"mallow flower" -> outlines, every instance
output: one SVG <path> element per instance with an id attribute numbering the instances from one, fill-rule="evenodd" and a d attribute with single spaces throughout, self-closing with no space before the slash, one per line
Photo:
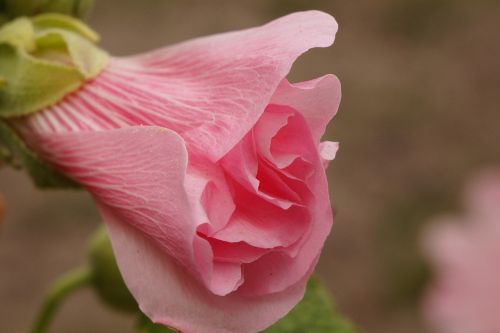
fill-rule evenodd
<path id="1" fill-rule="evenodd" d="M 259 27 L 196 39 L 140 55 L 122 58 L 110 57 L 103 63 L 104 56 L 86 59 L 81 43 L 74 47 L 71 38 L 65 38 L 69 52 L 65 66 L 76 67 L 84 80 L 67 91 L 59 89 L 56 82 L 50 81 L 62 97 L 54 101 L 38 96 L 39 103 L 29 103 L 28 109 L 43 105 L 38 111 L 8 118 L 8 123 L 39 157 L 91 193 L 106 225 L 123 278 L 144 313 L 155 322 L 189 333 L 257 332 L 271 325 L 293 308 L 303 296 L 307 281 L 315 267 L 333 221 L 325 169 L 336 153 L 337 143 L 320 140 L 328 123 L 336 113 L 340 102 L 340 83 L 334 75 L 328 75 L 306 82 L 290 83 L 286 78 L 295 59 L 310 48 L 331 46 L 338 28 L 335 19 L 323 12 L 309 11 L 291 14 Z M 52 61 L 55 57 L 43 54 L 43 61 Z M 20 106 L 12 101 L 11 108 Z"/>
<path id="2" fill-rule="evenodd" d="M 500 170 L 491 170 L 483 173 L 472 181 L 465 192 L 465 212 L 460 216 L 447 216 L 438 218 L 435 225 L 431 226 L 425 235 L 424 242 L 426 252 L 431 259 L 435 270 L 435 278 L 428 291 L 423 305 L 424 313 L 430 324 L 440 333 L 493 333 L 500 332 L 500 318 L 499 314 L 500 304 Z"/>

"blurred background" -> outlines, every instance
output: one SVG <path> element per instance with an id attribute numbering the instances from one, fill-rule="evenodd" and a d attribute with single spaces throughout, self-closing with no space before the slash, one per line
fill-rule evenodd
<path id="1" fill-rule="evenodd" d="M 328 286 L 340 310 L 368 333 L 430 333 L 419 317 L 418 301 L 430 273 L 419 252 L 418 239 L 426 220 L 437 213 L 457 209 L 460 190 L 466 179 L 482 167 L 500 162 L 499 153 L 491 149 L 500 143 L 498 96 L 500 89 L 500 2 L 492 0 L 357 0 L 278 0 L 274 1 L 188 0 L 98 0 L 89 22 L 103 36 L 102 46 L 116 55 L 133 54 L 198 36 L 254 26 L 296 10 L 318 9 L 331 13 L 339 21 L 340 29 L 335 45 L 328 49 L 316 49 L 303 56 L 296 64 L 290 76 L 291 81 L 307 80 L 327 73 L 337 74 L 343 83 L 343 97 L 340 111 L 329 128 L 327 138 L 341 143 L 340 152 L 328 171 L 334 208 L 336 213 L 335 224 L 318 268 L 318 273 Z M 87 194 L 78 192 L 43 192 L 35 189 L 23 173 L 3 168 L 0 172 L 0 190 L 7 204 L 6 217 L 0 226 L 0 333 L 14 333 L 26 331 L 40 304 L 45 290 L 56 277 L 84 261 L 87 238 L 101 221 Z M 51 332 L 96 333 L 130 332 L 131 319 L 103 307 L 89 290 L 68 299 Z"/>

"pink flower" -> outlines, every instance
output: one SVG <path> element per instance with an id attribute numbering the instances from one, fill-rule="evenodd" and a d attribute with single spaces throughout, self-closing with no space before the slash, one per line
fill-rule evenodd
<path id="1" fill-rule="evenodd" d="M 430 230 L 425 239 L 426 249 L 433 261 L 436 271 L 436 276 L 425 301 L 425 313 L 431 324 L 443 333 L 495 333 L 500 332 L 500 173 L 496 171 L 483 174 L 472 183 L 468 189 L 466 199 L 466 210 L 464 216 L 442 218 L 440 223 Z"/>
<path id="2" fill-rule="evenodd" d="M 286 314 L 303 296 L 306 282 L 314 268 L 332 224 L 332 215 L 324 166 L 335 157 L 336 143 L 320 141 L 326 126 L 337 111 L 340 99 L 340 84 L 335 76 L 329 75 L 310 81 L 291 85 L 285 78 L 297 57 L 312 47 L 327 47 L 333 43 L 337 25 L 333 17 L 321 12 L 311 11 L 289 15 L 261 27 L 197 39 L 146 54 L 127 58 L 112 58 L 106 69 L 95 79 L 57 104 L 22 120 L 18 125 L 25 139 L 42 157 L 81 184 L 93 195 L 107 226 L 121 271 L 126 283 L 142 309 L 152 320 L 188 332 L 255 332 L 266 328 Z"/>

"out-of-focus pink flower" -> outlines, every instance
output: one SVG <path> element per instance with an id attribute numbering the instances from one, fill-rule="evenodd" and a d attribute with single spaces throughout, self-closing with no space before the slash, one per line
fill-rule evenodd
<path id="1" fill-rule="evenodd" d="M 112 58 L 106 69 L 95 79 L 57 104 L 17 122 L 18 128 L 27 141 L 42 157 L 81 184 L 92 194 L 105 220 L 124 279 L 142 309 L 152 320 L 188 332 L 254 332 L 264 329 L 286 314 L 302 298 L 306 282 L 314 268 L 332 224 L 332 215 L 324 166 L 335 157 L 337 143 L 320 141 L 326 126 L 337 111 L 340 99 L 340 86 L 336 76 L 328 75 L 311 81 L 291 84 L 285 78 L 297 57 L 312 47 L 327 47 L 333 43 L 338 26 L 332 17 L 322 12 L 310 11 L 289 15 L 261 27 L 197 39 L 146 54 L 127 58 Z"/>
<path id="2" fill-rule="evenodd" d="M 500 170 L 487 172 L 483 174 L 471 183 L 466 193 L 464 214 L 459 217 L 442 217 L 428 232 L 424 240 L 425 249 L 432 260 L 436 271 L 435 280 L 430 289 L 424 303 L 424 309 L 428 320 L 439 332 L 448 333 L 495 333 L 500 332 Z"/>

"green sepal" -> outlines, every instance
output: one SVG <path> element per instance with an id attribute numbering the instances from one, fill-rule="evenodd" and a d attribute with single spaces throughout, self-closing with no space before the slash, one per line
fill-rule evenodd
<path id="1" fill-rule="evenodd" d="M 0 89 L 0 118 L 16 117 L 29 114 L 38 111 L 59 101 L 67 94 L 79 88 L 83 81 L 82 76 L 74 68 L 54 62 L 42 61 L 32 57 L 21 49 L 12 46 L 8 44 L 0 44 L 0 75 L 4 78 L 6 82 Z"/>
<path id="2" fill-rule="evenodd" d="M 50 58 L 50 54 L 55 51 L 55 56 L 61 54 L 60 50 L 67 49 L 68 56 L 75 68 L 79 74 L 86 80 L 96 77 L 105 66 L 107 62 L 107 55 L 103 52 L 95 48 L 93 44 L 89 41 L 80 37 L 74 33 L 63 31 L 56 29 L 48 29 L 37 35 L 36 39 L 38 51 L 35 54 L 40 57 L 44 54 L 47 55 L 43 58 Z M 67 54 L 62 53 L 63 57 Z M 78 78 L 82 81 L 81 77 Z"/>
<path id="3" fill-rule="evenodd" d="M 10 154 L 8 163 L 13 164 L 19 164 L 23 165 L 37 187 L 42 188 L 80 188 L 77 184 L 57 171 L 49 165 L 40 160 L 25 144 L 19 137 L 15 131 L 4 121 L 0 119 L 0 141 L 8 150 Z"/>
<path id="4" fill-rule="evenodd" d="M 19 18 L 3 26 L 0 30 L 0 76 L 5 82 L 0 88 L 0 118 L 18 117 L 39 111 L 58 102 L 66 95 L 76 90 L 89 80 L 95 77 L 103 70 L 107 63 L 108 54 L 94 45 L 98 39 L 98 35 L 80 21 L 71 17 L 58 14 L 44 14 L 31 19 L 25 18 Z"/>
<path id="5" fill-rule="evenodd" d="M 342 317 L 337 311 L 333 305 L 326 289 L 317 278 L 313 278 L 309 281 L 304 298 L 289 314 L 272 326 L 261 333 L 264 333 L 360 333 L 360 331 L 356 328 L 347 320 Z"/>
<path id="6" fill-rule="evenodd" d="M 18 47 L 22 48 L 29 52 L 33 51 L 36 47 L 34 38 L 35 34 L 34 28 L 32 24 L 29 19 L 25 18 L 21 18 L 7 24 L 0 29 L 0 44 L 7 44 Z"/>

